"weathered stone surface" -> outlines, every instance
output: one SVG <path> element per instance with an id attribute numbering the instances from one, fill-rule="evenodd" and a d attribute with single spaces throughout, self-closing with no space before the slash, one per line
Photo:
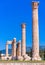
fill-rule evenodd
<path id="1" fill-rule="evenodd" d="M 23 56 L 24 60 L 24 61 L 28 61 L 31 60 L 31 56 L 30 58 L 27 54 Z"/>
<path id="2" fill-rule="evenodd" d="M 25 30 L 26 26 L 25 24 L 20 25 L 22 26 L 22 39 L 21 50 L 21 54 L 22 56 L 26 54 L 26 28 Z"/>
<path id="3" fill-rule="evenodd" d="M 16 38 L 14 38 L 12 42 L 12 59 L 16 59 Z"/>
<path id="4" fill-rule="evenodd" d="M 32 35 L 33 36 L 32 39 L 33 37 L 32 42 L 33 40 L 32 49 L 32 60 L 41 60 L 40 56 L 39 55 L 39 34 L 38 21 L 38 8 L 39 2 L 34 2 L 36 1 L 32 2 L 32 19 L 33 17 L 32 22 L 32 29 L 33 27 L 32 32 L 33 32 Z"/>
<path id="5" fill-rule="evenodd" d="M 17 59 L 18 60 L 22 61 L 24 58 L 22 56 L 18 56 Z"/>
<path id="6" fill-rule="evenodd" d="M 7 41 L 6 44 L 6 57 L 8 57 L 8 44 L 12 44 L 12 41 Z"/>
<path id="7" fill-rule="evenodd" d="M 7 56 L 9 57 L 3 56 L 2 55 L 1 60 L 11 60 L 12 58 L 12 56 Z"/>
<path id="8" fill-rule="evenodd" d="M 18 52 L 17 56 L 21 56 L 21 41 L 20 39 L 17 45 L 17 52 Z"/>

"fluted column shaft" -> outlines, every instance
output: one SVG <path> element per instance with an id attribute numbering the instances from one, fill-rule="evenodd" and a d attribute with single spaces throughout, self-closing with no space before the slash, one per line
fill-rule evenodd
<path id="1" fill-rule="evenodd" d="M 20 56 L 21 56 L 21 44 L 22 43 L 18 42 L 17 47 L 17 57 Z"/>
<path id="2" fill-rule="evenodd" d="M 12 46 L 12 57 L 16 57 L 16 39 L 17 38 L 13 39 Z"/>
<path id="3" fill-rule="evenodd" d="M 36 2 L 32 2 L 32 21 L 33 19 L 32 23 L 32 27 L 33 29 L 32 33 L 33 37 L 32 36 L 33 39 L 33 41 L 32 44 L 33 42 L 32 47 L 32 57 L 35 58 L 39 57 L 39 32 L 38 19 L 38 4 L 40 3 Z"/>
<path id="4" fill-rule="evenodd" d="M 26 28 L 25 30 L 26 26 L 25 24 L 22 24 L 22 40 L 21 51 L 22 56 L 26 54 Z"/>

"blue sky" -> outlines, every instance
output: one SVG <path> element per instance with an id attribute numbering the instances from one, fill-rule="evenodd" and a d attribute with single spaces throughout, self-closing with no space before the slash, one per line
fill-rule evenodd
<path id="1" fill-rule="evenodd" d="M 5 49 L 5 45 L 7 40 L 12 40 L 15 36 L 18 42 L 21 38 L 21 23 L 24 23 L 22 22 L 26 23 L 26 45 L 28 46 L 32 46 L 32 0 L 0 0 L 0 50 Z M 39 0 L 40 4 L 39 5 L 39 35 L 40 39 L 39 37 L 40 41 L 40 45 L 43 45 L 44 47 L 45 43 L 45 4 L 44 0 L 42 1 L 43 0 Z"/>

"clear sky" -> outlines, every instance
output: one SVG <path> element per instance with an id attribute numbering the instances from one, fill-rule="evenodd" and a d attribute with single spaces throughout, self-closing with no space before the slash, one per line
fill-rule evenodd
<path id="1" fill-rule="evenodd" d="M 17 41 L 21 40 L 21 23 L 24 23 L 22 22 L 26 23 L 26 42 L 27 46 L 32 46 L 32 0 L 0 0 L 0 50 L 3 49 L 5 49 L 5 45 L 7 40 L 12 40 L 15 36 L 17 40 Z M 44 47 L 45 43 L 45 4 L 44 0 L 39 0 L 40 4 L 39 5 L 39 31 L 40 37 L 39 35 L 40 39 L 40 45 L 43 45 Z"/>

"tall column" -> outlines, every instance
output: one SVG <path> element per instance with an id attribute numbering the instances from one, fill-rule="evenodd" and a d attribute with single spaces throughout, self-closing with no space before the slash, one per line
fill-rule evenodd
<path id="1" fill-rule="evenodd" d="M 19 41 L 17 45 L 17 57 L 20 56 L 21 56 L 21 42 Z"/>
<path id="2" fill-rule="evenodd" d="M 38 8 L 39 2 L 32 2 L 32 19 L 33 17 L 32 22 L 32 29 L 33 27 L 32 34 L 33 38 L 32 36 L 33 40 L 33 41 L 32 44 L 33 42 L 32 47 L 32 60 L 41 60 L 40 56 L 39 55 L 39 34 L 38 21 Z"/>
<path id="3" fill-rule="evenodd" d="M 12 57 L 16 57 L 16 38 L 14 38 L 12 42 Z"/>
<path id="4" fill-rule="evenodd" d="M 22 56 L 26 54 L 26 28 L 25 30 L 26 26 L 25 24 L 20 25 L 22 26 L 22 41 L 21 50 L 21 54 Z"/>
<path id="5" fill-rule="evenodd" d="M 6 47 L 6 57 L 8 57 L 8 42 L 7 40 Z"/>

